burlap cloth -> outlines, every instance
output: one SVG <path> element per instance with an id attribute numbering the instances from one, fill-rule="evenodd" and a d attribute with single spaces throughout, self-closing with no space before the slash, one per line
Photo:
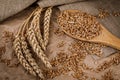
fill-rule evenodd
<path id="1" fill-rule="evenodd" d="M 29 7 L 29 8 L 16 15 L 13 17 L 8 18 L 8 19 L 0 24 L 0 63 L 0 80 L 35 80 L 37 79 L 33 76 L 27 73 L 25 69 L 19 63 L 16 57 L 15 55 L 14 57 L 14 52 L 12 46 L 12 42 L 11 35 L 15 35 L 19 27 L 32 11 L 33 11 L 34 7 Z M 51 23 L 50 32 L 50 37 L 49 44 L 47 47 L 47 49 L 46 54 L 51 58 L 56 55 L 59 51 L 63 51 L 68 52 L 68 50 L 69 44 L 70 44 L 76 40 L 66 35 L 59 36 L 54 33 L 54 30 L 58 28 L 58 25 L 56 21 L 56 17 L 58 14 L 59 9 L 54 9 Z M 89 13 L 93 15 L 97 15 L 98 13 L 98 8 L 104 8 L 110 11 L 110 12 L 115 10 L 115 11 L 120 9 L 120 1 L 118 0 L 117 1 L 111 0 L 107 1 L 103 0 L 92 0 L 92 1 L 74 2 L 75 3 L 60 6 L 56 6 L 62 11 L 62 10 L 71 9 L 76 9 L 84 11 Z M 93 67 L 100 64 L 105 61 L 111 59 L 107 56 L 110 56 L 111 54 L 116 52 L 116 50 L 112 48 L 108 47 L 103 48 L 105 49 L 101 49 L 104 55 L 102 57 L 98 57 L 94 55 L 88 55 L 85 60 L 88 65 Z M 120 17 L 115 17 L 112 15 L 110 15 L 110 16 L 104 19 L 98 19 L 109 31 L 120 38 Z M 107 71 L 107 70 L 112 69 L 113 73 L 113 77 L 114 76 L 116 80 L 120 80 L 120 65 L 114 65 L 116 66 L 112 66 L 108 69 L 99 73 L 88 72 L 86 73 L 88 76 L 97 78 L 98 80 L 102 80 L 101 76 Z M 61 75 L 59 76 L 58 76 L 51 80 L 78 80 L 69 75 Z M 61 48 L 56 47 L 60 41 L 64 41 L 66 44 Z M 45 1 L 47 1 L 48 0 L 43 0 L 44 3 L 42 4 L 41 2 L 43 1 L 38 2 L 38 3 L 40 6 L 44 4 L 46 5 L 47 5 Z M 57 5 L 64 4 L 59 2 L 57 3 L 55 3 L 55 5 Z M 48 6 L 51 6 L 54 5 L 54 4 L 51 3 L 50 5 L 48 2 Z M 59 0 L 68 3 L 70 3 L 64 0 Z M 97 64 L 94 64 L 94 61 L 97 61 Z M 7 33 L 10 33 L 10 35 L 7 35 Z M 53 0 L 53 2 L 55 1 L 57 0 Z M 48 7 L 47 6 L 43 6 L 46 7 Z M 71 0 L 67 0 L 69 1 Z M 78 0 L 74 0 L 76 1 Z M 90 78 L 89 80 L 91 80 Z M 49 0 L 48 1 L 49 3 Z"/>
<path id="2" fill-rule="evenodd" d="M 23 10 L 24 9 L 29 6 L 37 0 L 1 0 L 0 3 L 0 21 L 2 21 L 7 18 Z"/>

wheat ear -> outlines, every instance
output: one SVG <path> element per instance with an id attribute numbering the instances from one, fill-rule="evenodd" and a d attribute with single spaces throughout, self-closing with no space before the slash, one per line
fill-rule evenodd
<path id="1" fill-rule="evenodd" d="M 28 48 L 28 43 L 27 45 L 26 39 L 24 35 L 26 31 L 27 28 L 28 30 L 28 24 L 29 20 L 28 23 L 27 21 L 23 28 L 21 32 L 22 37 L 21 38 L 21 42 L 23 53 L 25 56 L 25 57 L 31 66 L 41 79 L 44 79 L 44 77 L 42 73 L 42 71 L 38 65 L 35 60 L 32 56 L 32 54 Z M 35 9 L 37 10 L 33 12 L 33 14 L 30 15 L 33 16 L 34 16 L 34 13 L 36 13 L 39 8 L 37 9 Z"/>
<path id="2" fill-rule="evenodd" d="M 43 50 L 47 49 L 46 48 L 41 34 L 40 25 L 40 17 L 42 10 L 42 8 L 39 8 L 38 11 L 36 11 L 35 15 L 31 23 L 33 24 L 31 24 L 33 27 L 34 31 L 36 35 L 36 39 L 37 38 L 39 43 Z"/>
<path id="3" fill-rule="evenodd" d="M 44 40 L 45 46 L 47 46 L 49 38 L 49 32 L 50 20 L 51 15 L 52 11 L 52 7 L 51 7 L 47 9 L 45 13 L 44 20 Z"/>
<path id="4" fill-rule="evenodd" d="M 35 76 L 36 76 L 36 74 L 32 68 L 29 64 L 24 57 L 22 53 L 21 46 L 20 36 L 17 36 L 14 41 L 13 46 L 14 44 L 14 49 L 19 61 L 27 71 L 28 71 Z"/>
<path id="5" fill-rule="evenodd" d="M 28 49 L 28 45 L 26 41 L 26 38 L 24 36 L 25 33 L 24 32 L 26 31 L 26 27 L 28 27 L 26 22 L 26 26 L 25 24 L 21 32 L 22 37 L 21 38 L 21 42 L 23 53 L 25 56 L 25 57 L 31 66 L 41 79 L 44 79 L 44 77 L 42 73 L 42 71 L 39 67 L 35 60 L 32 56 L 31 54 L 33 54 L 29 52 L 31 51 Z"/>
<path id="6" fill-rule="evenodd" d="M 19 61 L 28 72 L 33 75 L 36 76 L 36 74 L 32 68 L 27 61 L 24 56 L 21 48 L 21 39 L 20 41 L 21 36 L 20 35 L 23 28 L 23 26 L 24 28 L 26 24 L 30 19 L 33 15 L 33 13 L 37 10 L 35 9 L 27 20 L 25 20 L 23 24 L 20 28 L 17 33 L 14 41 L 13 44 L 14 49 L 17 57 Z"/>
<path id="7" fill-rule="evenodd" d="M 43 51 L 39 45 L 39 43 L 38 43 L 36 38 L 35 35 L 33 28 L 32 30 L 32 25 L 31 28 L 30 26 L 27 32 L 27 38 L 30 44 L 34 51 L 37 55 L 43 62 L 47 68 L 51 68 L 52 67 L 46 55 L 45 55 Z"/>
<path id="8" fill-rule="evenodd" d="M 31 66 L 38 75 L 40 78 L 44 79 L 44 77 L 42 73 L 42 71 L 39 67 L 35 60 L 34 59 L 31 54 L 33 54 L 29 52 L 31 51 L 28 49 L 27 41 L 26 43 L 25 38 L 23 35 L 21 38 L 22 43 L 21 41 L 22 45 L 23 52 L 26 58 Z"/>

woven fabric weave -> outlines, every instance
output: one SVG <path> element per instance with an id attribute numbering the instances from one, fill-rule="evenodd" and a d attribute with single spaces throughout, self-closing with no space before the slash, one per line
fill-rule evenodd
<path id="1" fill-rule="evenodd" d="M 21 11 L 29 6 L 37 0 L 0 0 L 0 21 L 2 21 L 7 18 Z"/>
<path id="2" fill-rule="evenodd" d="M 39 2 L 38 0 L 38 4 L 40 7 L 44 7 L 55 6 L 66 4 L 72 3 L 80 1 L 85 1 L 83 0 L 40 0 Z"/>

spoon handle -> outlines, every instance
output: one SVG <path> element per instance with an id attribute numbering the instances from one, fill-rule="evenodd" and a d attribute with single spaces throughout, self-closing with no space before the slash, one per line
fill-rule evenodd
<path id="1" fill-rule="evenodd" d="M 102 33 L 97 37 L 91 40 L 93 42 L 99 42 L 112 47 L 117 49 L 120 50 L 120 39 L 115 36 L 106 29 L 107 28 L 102 27 Z"/>

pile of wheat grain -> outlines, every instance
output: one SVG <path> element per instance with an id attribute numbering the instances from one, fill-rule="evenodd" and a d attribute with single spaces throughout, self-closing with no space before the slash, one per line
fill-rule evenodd
<path id="1" fill-rule="evenodd" d="M 91 39 L 99 35 L 101 31 L 101 27 L 99 23 L 97 22 L 95 17 L 91 15 L 84 12 L 79 11 L 73 12 L 68 11 L 64 11 L 62 12 L 61 12 L 58 18 L 58 23 L 60 27 L 62 27 L 63 30 L 69 34 L 71 34 L 73 36 L 78 38 Z"/>
<path id="2" fill-rule="evenodd" d="M 51 70 L 44 71 L 45 74 L 48 79 L 57 77 L 58 76 L 66 74 L 69 74 L 69 72 L 72 72 L 71 76 L 72 76 L 77 79 L 82 80 L 86 80 L 91 77 L 89 77 L 85 74 L 83 70 L 86 70 L 91 71 L 97 73 L 101 72 L 107 69 L 113 65 L 117 64 L 117 66 L 120 62 L 119 57 L 120 56 L 119 52 L 114 55 L 113 54 L 110 58 L 110 60 L 106 61 L 101 64 L 98 65 L 98 67 L 94 68 L 84 63 L 85 57 L 88 55 L 92 55 L 90 54 L 94 55 L 93 54 L 98 56 L 98 57 L 102 55 L 101 49 L 106 46 L 100 44 L 87 42 L 74 40 L 76 41 L 72 43 L 71 44 L 68 49 L 70 52 L 70 54 L 66 52 L 62 51 L 57 53 L 57 56 L 51 60 L 51 63 L 53 67 L 53 69 Z M 110 75 L 105 74 L 103 78 L 105 79 Z M 96 80 L 96 78 L 91 78 L 92 80 Z"/>

